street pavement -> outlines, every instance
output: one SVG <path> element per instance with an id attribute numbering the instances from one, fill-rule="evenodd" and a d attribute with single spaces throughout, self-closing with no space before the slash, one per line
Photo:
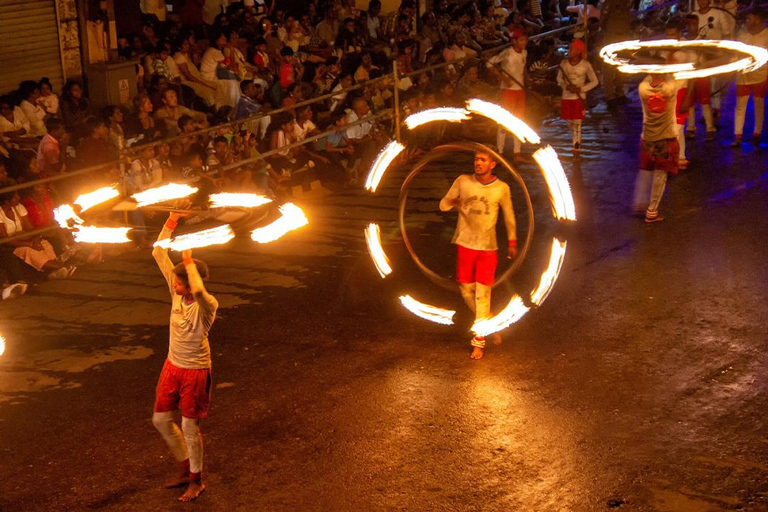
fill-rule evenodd
<path id="1" fill-rule="evenodd" d="M 579 222 L 565 228 L 553 222 L 542 180 L 533 164 L 518 167 L 532 193 L 536 223 L 531 251 L 517 274 L 493 293 L 496 312 L 514 292 L 530 293 L 546 263 L 553 234 L 569 240 L 560 280 L 546 302 L 504 333 L 503 345 L 489 347 L 482 361 L 469 360 L 469 317 L 457 295 L 434 286 L 414 268 L 399 237 L 396 211 L 399 186 L 409 168 L 392 169 L 375 198 L 361 190 L 299 198 L 311 225 L 263 247 L 244 239 L 195 253 L 212 267 L 208 286 L 222 306 L 211 336 L 215 385 L 209 419 L 204 420 L 206 494 L 194 504 L 176 504 L 177 491 L 160 488 L 173 468 L 172 458 L 150 421 L 156 380 L 167 351 L 168 290 L 148 251 L 112 255 L 102 265 L 79 269 L 71 280 L 41 283 L 22 298 L 0 303 L 0 331 L 9 345 L 0 360 L 0 511 L 161 511 L 183 509 L 232 511 L 579 511 L 606 510 L 675 511 L 768 510 L 768 438 L 766 434 L 767 288 L 765 235 L 768 231 L 767 148 L 728 149 L 730 127 L 726 121 L 715 142 L 705 142 L 701 124 L 697 141 L 689 141 L 692 167 L 671 180 L 661 209 L 666 221 L 650 226 L 630 216 L 629 204 L 636 171 L 641 113 L 636 102 L 616 112 L 595 108 L 584 128 L 585 146 L 580 160 L 571 159 L 569 136 L 562 121 L 547 122 L 538 132 L 559 151 L 576 196 Z M 419 257 L 442 275 L 451 276 L 454 254 L 450 241 L 456 214 L 440 214 L 436 203 L 460 172 L 470 172 L 469 155 L 458 155 L 427 169 L 412 185 L 405 222 Z M 460 311 L 454 328 L 432 324 L 406 313 L 395 299 L 403 293 Z M 362 230 L 371 220 L 381 224 L 385 246 L 397 270 L 394 279 L 381 281 L 367 255 Z M 513 189 L 521 238 L 528 226 L 519 189 Z"/>

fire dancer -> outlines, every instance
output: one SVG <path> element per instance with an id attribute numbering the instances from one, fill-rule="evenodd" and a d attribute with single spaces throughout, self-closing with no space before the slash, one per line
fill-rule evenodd
<path id="1" fill-rule="evenodd" d="M 187 486 L 186 491 L 177 499 L 184 502 L 196 500 L 206 490 L 202 480 L 203 442 L 198 420 L 207 417 L 211 387 L 211 359 L 208 333 L 215 319 L 218 302 L 205 288 L 203 282 L 208 276 L 208 266 L 203 262 L 192 258 L 191 250 L 182 251 L 183 263 L 174 266 L 166 249 L 156 246 L 152 253 L 167 282 L 172 298 L 169 351 L 158 381 L 153 417 L 152 421 L 170 448 L 179 465 L 179 475 L 165 483 L 166 488 Z M 171 212 L 157 240 L 169 239 L 181 215 Z M 180 408 L 182 417 L 181 428 L 175 423 L 173 412 Z"/>
<path id="2" fill-rule="evenodd" d="M 507 255 L 510 260 L 516 258 L 518 253 L 516 231 L 516 224 L 509 186 L 493 174 L 497 163 L 489 152 L 477 151 L 474 158 L 474 174 L 463 174 L 456 179 L 439 205 L 440 211 L 448 211 L 455 207 L 458 211 L 459 217 L 452 243 L 457 245 L 457 268 L 456 277 L 463 298 L 478 320 L 490 317 L 491 289 L 494 282 L 497 263 L 497 247 L 496 229 L 499 207 L 502 209 L 508 237 Z M 471 359 L 479 359 L 483 357 L 485 345 L 485 337 L 475 336 L 471 341 L 472 350 Z"/>
<path id="3" fill-rule="evenodd" d="M 582 122 L 586 115 L 586 93 L 596 87 L 599 82 L 590 63 L 586 59 L 586 48 L 582 40 L 574 40 L 569 47 L 568 59 L 560 64 L 557 76 L 558 85 L 562 88 L 561 117 L 566 120 L 572 135 L 574 153 L 579 153 L 581 148 L 581 134 Z"/>

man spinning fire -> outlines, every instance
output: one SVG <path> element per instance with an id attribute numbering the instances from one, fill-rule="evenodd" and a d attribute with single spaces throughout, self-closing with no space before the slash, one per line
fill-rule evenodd
<path id="1" fill-rule="evenodd" d="M 497 263 L 497 245 L 496 228 L 499 206 L 503 212 L 505 224 L 509 239 L 507 253 L 509 260 L 518 256 L 516 229 L 516 224 L 509 186 L 497 178 L 494 173 L 497 163 L 489 152 L 477 151 L 474 158 L 474 174 L 463 174 L 456 179 L 439 205 L 440 211 L 448 211 L 455 207 L 459 213 L 458 223 L 452 241 L 457 247 L 457 266 L 456 277 L 463 298 L 478 320 L 490 317 L 491 289 L 494 282 Z M 485 337 L 476 336 L 471 339 L 472 350 L 471 359 L 479 359 L 483 357 L 486 342 Z M 498 334 L 493 336 L 500 341 Z"/>

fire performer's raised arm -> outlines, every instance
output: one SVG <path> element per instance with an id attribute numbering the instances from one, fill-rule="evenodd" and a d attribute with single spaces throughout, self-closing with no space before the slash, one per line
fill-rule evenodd
<path id="1" fill-rule="evenodd" d="M 168 284 L 169 290 L 172 296 L 174 295 L 173 281 L 174 277 L 173 271 L 174 267 L 173 263 L 168 255 L 169 249 L 162 247 L 156 245 L 153 249 L 152 254 Z M 177 225 L 180 214 L 171 212 L 158 237 L 157 241 L 165 240 L 170 238 Z"/>

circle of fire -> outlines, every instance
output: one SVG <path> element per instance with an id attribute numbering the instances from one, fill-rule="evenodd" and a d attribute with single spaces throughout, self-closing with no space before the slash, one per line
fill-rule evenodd
<path id="1" fill-rule="evenodd" d="M 768 50 L 760 47 L 732 40 L 678 40 L 667 39 L 663 40 L 643 41 L 636 40 L 619 42 L 607 45 L 600 50 L 600 56 L 606 63 L 617 67 L 620 72 L 627 73 L 672 74 L 675 79 L 682 80 L 707 77 L 722 74 L 738 72 L 751 72 L 765 65 L 768 61 Z M 646 64 L 632 64 L 630 59 L 619 57 L 619 52 L 646 50 L 679 50 L 681 49 L 704 50 L 716 49 L 741 55 L 739 59 L 726 64 L 705 68 L 697 68 L 694 63 Z"/>
<path id="2" fill-rule="evenodd" d="M 476 99 L 470 99 L 464 108 L 437 108 L 415 113 L 404 120 L 409 129 L 439 121 L 460 122 L 467 119 L 473 114 L 489 118 L 521 140 L 536 144 L 541 142 L 537 133 L 521 120 L 499 105 Z M 556 220 L 563 222 L 576 220 L 575 205 L 567 178 L 555 151 L 550 145 L 536 149 L 533 155 L 547 185 L 553 214 Z M 486 336 L 504 329 L 517 322 L 531 309 L 517 293 L 510 300 L 505 308 L 493 317 L 476 320 L 471 329 L 476 335 Z M 535 306 L 540 306 L 552 290 L 562 267 L 567 243 L 553 236 L 549 261 L 539 280 L 539 285 L 530 293 L 530 302 Z M 392 140 L 381 152 L 373 163 L 367 178 L 365 188 L 374 194 L 381 180 L 393 161 L 406 147 L 400 143 Z M 415 315 L 430 321 L 451 326 L 456 312 L 421 302 L 408 295 L 403 295 L 399 298 L 404 307 Z M 394 271 L 382 245 L 379 224 L 369 223 L 365 230 L 365 237 L 369 253 L 381 277 L 386 278 Z"/>

